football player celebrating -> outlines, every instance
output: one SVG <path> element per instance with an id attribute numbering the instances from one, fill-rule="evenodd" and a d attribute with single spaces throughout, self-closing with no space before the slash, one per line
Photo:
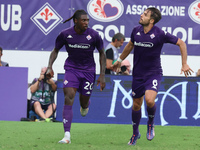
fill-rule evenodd
<path id="1" fill-rule="evenodd" d="M 63 139 L 58 142 L 61 143 L 67 143 L 65 144 L 71 143 L 70 136 L 70 132 L 72 119 L 73 115 L 72 106 L 74 101 L 75 95 L 77 91 L 79 92 L 80 106 L 81 104 L 80 111 L 81 115 L 84 116 L 88 113 L 89 100 L 92 92 L 95 81 L 96 76 L 95 71 L 95 63 L 93 55 L 95 48 L 99 51 L 100 65 L 100 75 L 97 81 L 97 85 L 101 84 L 100 85 L 101 92 L 105 86 L 105 74 L 106 58 L 104 50 L 103 41 L 98 32 L 90 28 L 88 28 L 89 18 L 88 14 L 83 10 L 77 10 L 74 15 L 65 21 L 64 23 L 72 19 L 74 23 L 74 26 L 66 29 L 61 32 L 57 37 L 55 47 L 51 53 L 49 60 L 49 63 L 47 72 L 47 76 L 53 76 L 52 66 L 54 62 L 57 57 L 59 51 L 64 45 L 68 53 L 68 57 L 65 62 L 64 69 L 65 69 L 65 73 L 63 87 L 64 94 L 65 100 L 63 111 L 63 124 L 65 133 Z"/>
<path id="2" fill-rule="evenodd" d="M 156 109 L 155 99 L 157 95 L 162 75 L 162 71 L 160 57 L 162 48 L 164 43 L 169 43 L 178 45 L 180 49 L 182 58 L 182 64 L 181 73 L 183 72 L 186 76 L 191 75 L 192 69 L 188 66 L 187 61 L 187 51 L 186 44 L 180 39 L 175 36 L 163 31 L 155 25 L 161 18 L 161 14 L 159 10 L 153 7 L 149 7 L 151 8 L 147 8 L 141 16 L 139 22 L 140 26 L 133 28 L 131 35 L 131 39 L 124 49 L 122 53 L 118 59 L 113 65 L 113 69 L 117 70 L 120 66 L 121 62 L 127 57 L 134 47 L 134 55 L 133 70 L 132 74 L 133 78 L 132 85 L 132 95 L 133 99 L 132 116 L 133 134 L 128 144 L 131 145 L 135 145 L 137 141 L 141 135 L 138 129 L 141 117 L 141 104 L 142 106 L 144 95 L 147 106 L 148 117 L 147 128 L 147 139 L 151 141 L 155 137 L 154 126 L 154 120 Z"/>

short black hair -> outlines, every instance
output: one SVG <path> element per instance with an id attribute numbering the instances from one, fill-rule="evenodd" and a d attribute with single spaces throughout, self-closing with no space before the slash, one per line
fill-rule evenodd
<path id="1" fill-rule="evenodd" d="M 64 23 L 68 22 L 69 20 L 73 19 L 73 22 L 75 22 L 75 19 L 79 19 L 81 16 L 82 15 L 87 15 L 87 11 L 86 13 L 85 10 L 82 9 L 80 10 L 75 11 L 75 12 L 72 17 L 71 17 L 63 22 Z"/>
<path id="2" fill-rule="evenodd" d="M 125 36 L 121 33 L 116 33 L 112 38 L 112 42 L 116 41 L 115 40 L 116 38 L 119 42 L 122 38 L 125 42 Z"/>
<path id="3" fill-rule="evenodd" d="M 1 46 L 0 49 L 1 53 L 3 50 Z"/>
<path id="4" fill-rule="evenodd" d="M 153 7 L 150 7 L 146 9 L 151 11 L 151 18 L 154 19 L 154 23 L 152 24 L 155 24 L 161 20 L 162 16 L 160 12 L 157 8 Z"/>

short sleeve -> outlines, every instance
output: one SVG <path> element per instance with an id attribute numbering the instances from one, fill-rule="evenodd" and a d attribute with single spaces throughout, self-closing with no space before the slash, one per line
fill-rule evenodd
<path id="1" fill-rule="evenodd" d="M 164 41 L 164 43 L 167 43 L 176 44 L 178 40 L 178 37 L 175 36 L 167 32 L 165 32 L 163 31 L 165 35 L 164 38 L 165 36 Z"/>
<path id="2" fill-rule="evenodd" d="M 65 41 L 63 32 L 62 32 L 57 36 L 55 46 L 56 49 L 60 49 L 64 46 L 62 45 L 65 45 Z"/>
<path id="3" fill-rule="evenodd" d="M 136 31 L 134 30 L 136 30 L 135 27 L 132 31 L 131 36 L 131 42 L 134 43 L 134 39 L 135 41 L 134 36 Z"/>
<path id="4" fill-rule="evenodd" d="M 96 47 L 98 51 L 102 50 L 103 48 L 103 41 L 101 37 L 98 33 L 97 31 L 96 38 Z"/>

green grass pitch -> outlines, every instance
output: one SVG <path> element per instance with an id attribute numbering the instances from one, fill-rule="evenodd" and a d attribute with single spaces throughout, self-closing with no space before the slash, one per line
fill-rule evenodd
<path id="1" fill-rule="evenodd" d="M 138 150 L 200 150 L 200 127 L 172 126 L 155 126 L 155 131 L 156 137 L 151 141 L 146 140 L 146 125 L 140 125 L 139 129 L 142 136 L 137 142 L 137 146 L 131 146 L 127 145 L 129 140 L 132 135 L 132 125 L 110 124 L 100 124 L 78 123 L 72 123 L 71 130 L 71 144 L 60 144 L 57 142 L 63 138 L 64 134 L 63 124 L 60 122 L 49 123 L 43 122 L 30 122 L 4 121 L 0 121 L 0 150 L 60 150 L 64 149 L 71 150 L 133 150 L 131 149 Z"/>

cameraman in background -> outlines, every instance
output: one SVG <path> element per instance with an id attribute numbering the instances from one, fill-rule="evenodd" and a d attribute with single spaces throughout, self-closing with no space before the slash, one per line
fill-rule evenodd
<path id="1" fill-rule="evenodd" d="M 121 69 L 118 74 L 121 75 L 131 75 L 131 66 L 130 62 L 126 59 L 122 61 L 121 64 Z"/>
<path id="2" fill-rule="evenodd" d="M 30 109 L 36 113 L 41 119 L 39 120 L 46 120 L 44 121 L 49 122 L 52 120 L 48 117 L 53 116 L 56 108 L 56 106 L 54 102 L 54 94 L 57 89 L 56 81 L 55 81 L 51 78 L 47 80 L 46 77 L 45 73 L 47 69 L 47 67 L 43 67 L 41 70 L 41 74 L 40 74 L 39 78 L 35 78 L 32 83 L 30 87 L 31 95 Z"/>

